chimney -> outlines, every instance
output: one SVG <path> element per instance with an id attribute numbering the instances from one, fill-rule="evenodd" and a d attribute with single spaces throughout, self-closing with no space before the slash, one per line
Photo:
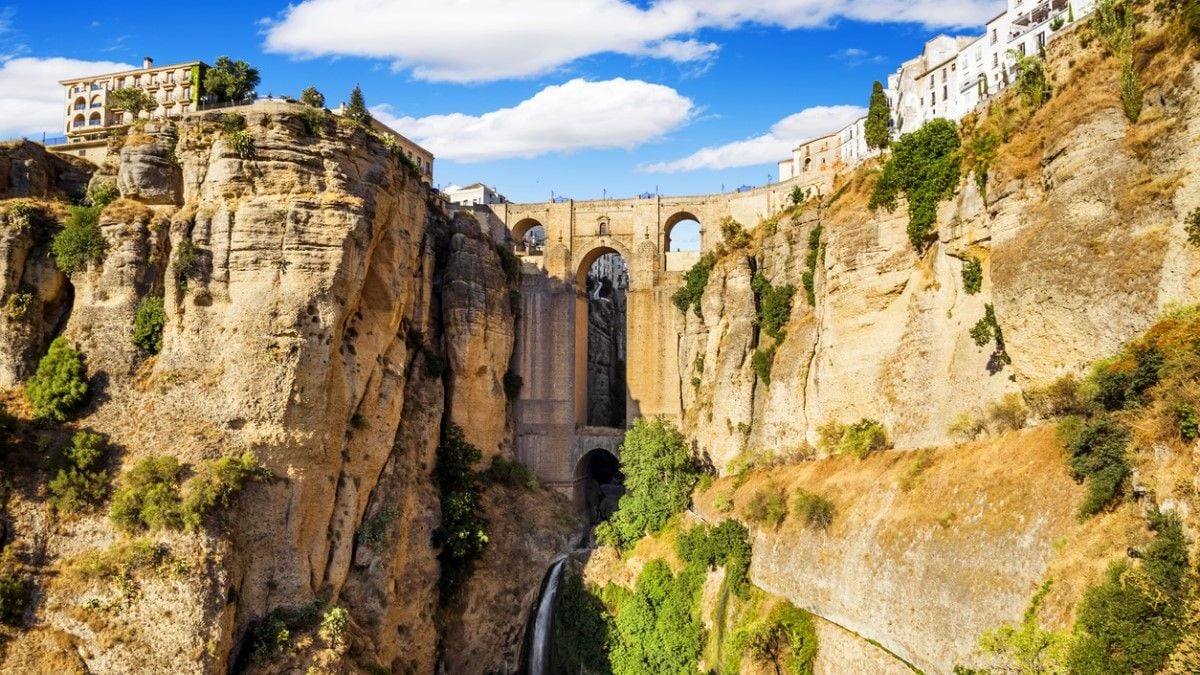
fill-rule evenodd
<path id="1" fill-rule="evenodd" d="M 153 67 L 153 60 L 150 56 L 145 56 L 143 62 L 143 69 L 149 69 Z"/>

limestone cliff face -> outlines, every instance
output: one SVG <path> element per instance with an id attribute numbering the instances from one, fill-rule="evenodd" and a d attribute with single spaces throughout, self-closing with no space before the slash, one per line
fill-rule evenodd
<path id="1" fill-rule="evenodd" d="M 100 224 L 109 246 L 104 261 L 71 277 L 74 298 L 64 335 L 86 355 L 89 372 L 102 389 L 78 424 L 104 433 L 123 450 L 117 462 L 126 466 L 149 454 L 171 453 L 185 463 L 250 450 L 272 471 L 272 479 L 248 486 L 223 525 L 182 539 L 212 574 L 159 610 L 190 617 L 154 639 L 150 621 L 119 642 L 103 639 L 56 613 L 39 617 L 40 630 L 18 635 L 15 643 L 33 645 L 51 630 L 66 651 L 78 651 L 91 672 L 112 672 L 154 653 L 158 666 L 181 672 L 222 672 L 249 656 L 248 631 L 274 608 L 299 608 L 319 596 L 350 611 L 353 662 L 426 672 L 455 659 L 460 673 L 501 669 L 518 648 L 528 597 L 571 525 L 557 514 L 561 503 L 547 493 L 510 496 L 489 507 L 494 530 L 540 527 L 543 537 L 496 536 L 481 567 L 486 573 L 469 583 L 457 605 L 437 606 L 438 561 L 429 539 L 441 517 L 431 473 L 444 424 L 455 421 L 486 456 L 511 454 L 509 414 L 502 384 L 512 349 L 511 291 L 495 246 L 472 218 L 447 216 L 394 152 L 359 128 L 332 123 L 313 129 L 294 111 L 244 112 L 249 147 L 232 143 L 217 113 L 132 136 L 97 180 L 114 178 L 124 197 L 104 210 Z M 162 294 L 167 314 L 162 353 L 148 359 L 129 342 L 133 314 L 143 296 Z M 114 539 L 106 518 L 94 516 L 83 526 L 49 538 L 45 553 L 52 562 Z M 46 579 L 46 604 L 69 614 L 74 598 Z M 27 374 L 30 349 L 18 354 L 0 348 L 14 375 Z M 17 538 L 41 537 L 35 518 L 17 529 Z M 22 269 L 18 253 L 9 253 L 7 270 Z M 15 647 L 8 653 L 30 655 L 38 649 Z M 440 646 L 450 632 L 456 640 L 449 651 Z M 470 609 L 487 597 L 487 611 Z"/>
<path id="2" fill-rule="evenodd" d="M 1105 99 L 1085 117 L 1075 114 L 1070 99 L 1089 87 L 1108 92 L 1109 82 L 1074 81 L 1004 147 L 985 197 L 968 177 L 955 198 L 940 205 L 937 242 L 919 255 L 907 240 L 904 204 L 895 213 L 867 211 L 871 168 L 860 170 L 823 207 L 812 206 L 784 215 L 773 234 L 761 233 L 755 250 L 730 252 L 717 263 L 702 299 L 703 319 L 691 313 L 677 319 L 685 427 L 722 467 L 745 449 L 803 453 L 817 442 L 816 428 L 827 422 L 851 423 L 867 416 L 883 422 L 898 449 L 951 442 L 947 427 L 960 413 L 978 414 L 1005 394 L 1043 385 L 1067 372 L 1079 372 L 1149 326 L 1166 305 L 1200 300 L 1200 254 L 1186 242 L 1183 219 L 1200 204 L 1200 178 L 1186 169 L 1200 161 L 1200 150 L 1192 140 L 1200 129 L 1200 71 L 1193 62 L 1153 89 L 1158 94 L 1139 126 L 1131 127 L 1117 103 Z M 750 359 L 755 348 L 768 345 L 753 326 L 756 305 L 749 281 L 757 270 L 776 286 L 787 283 L 798 288 L 784 340 L 776 352 L 769 386 L 755 375 Z M 993 345 L 977 347 L 968 332 L 984 315 L 987 303 L 993 305 L 1012 364 L 992 362 Z M 805 300 L 802 284 L 810 230 L 823 227 L 815 280 L 815 307 Z M 968 257 L 983 262 L 983 291 L 973 295 L 965 292 L 961 267 Z"/>

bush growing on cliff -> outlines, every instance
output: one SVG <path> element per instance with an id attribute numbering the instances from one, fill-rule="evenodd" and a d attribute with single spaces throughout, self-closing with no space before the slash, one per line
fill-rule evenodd
<path id="1" fill-rule="evenodd" d="M 815 306 L 815 276 L 818 263 L 822 258 L 821 238 L 823 230 L 823 225 L 817 224 L 810 230 L 808 238 L 808 249 L 805 260 L 805 271 L 802 276 L 802 282 L 810 306 Z"/>
<path id="2" fill-rule="evenodd" d="M 511 284 L 519 284 L 521 277 L 521 264 L 520 260 L 512 250 L 507 246 L 502 244 L 496 244 L 495 249 L 500 261 L 507 280 Z"/>
<path id="3" fill-rule="evenodd" d="M 833 502 L 826 497 L 803 489 L 797 489 L 793 501 L 793 508 L 797 516 L 809 527 L 814 529 L 825 530 L 832 524 L 836 508 Z"/>
<path id="4" fill-rule="evenodd" d="M 180 519 L 184 528 L 190 531 L 199 528 L 203 523 L 204 518 L 218 507 L 228 507 L 233 498 L 249 481 L 265 477 L 269 474 L 252 453 L 247 452 L 237 456 L 227 456 L 201 463 L 195 470 L 195 474 L 184 484 L 180 506 Z"/>
<path id="5" fill-rule="evenodd" d="M 973 295 L 979 293 L 982 287 L 982 280 L 983 278 L 981 261 L 974 257 L 969 257 L 964 261 L 961 273 L 965 292 L 969 295 Z"/>
<path id="6" fill-rule="evenodd" d="M 853 424 L 847 425 L 832 421 L 822 425 L 818 428 L 819 441 L 818 446 L 822 451 L 832 454 L 850 454 L 862 460 L 873 452 L 885 449 L 889 445 L 885 427 L 878 421 L 866 417 Z"/>
<path id="7" fill-rule="evenodd" d="M 182 526 L 178 490 L 182 468 L 173 456 L 151 456 L 141 460 L 121 476 L 110 507 L 110 518 L 120 530 L 130 532 L 148 529 L 152 531 L 165 528 L 178 529 Z"/>
<path id="8" fill-rule="evenodd" d="M 315 87 L 309 86 L 302 91 L 300 98 L 302 104 L 315 108 L 324 108 L 326 103 L 325 96 Z"/>
<path id="9" fill-rule="evenodd" d="M 1192 210 L 1185 219 L 1185 230 L 1189 243 L 1194 246 L 1200 247 L 1200 207 Z M 1200 1 L 1196 4 L 1200 5 Z"/>
<path id="10" fill-rule="evenodd" d="M 12 559 L 9 550 L 6 549 L 0 563 L 0 623 L 12 626 L 20 625 L 31 596 L 31 586 L 28 580 L 17 572 L 15 563 Z"/>
<path id="11" fill-rule="evenodd" d="M 1065 419 L 1060 425 L 1060 433 L 1066 443 L 1067 459 L 1073 479 L 1080 482 L 1087 481 L 1087 493 L 1080 509 L 1081 517 L 1091 516 L 1103 510 L 1120 492 L 1124 483 L 1133 471 L 1125 453 L 1131 434 L 1108 416 L 1086 421 L 1075 417 Z"/>
<path id="12" fill-rule="evenodd" d="M 492 458 L 491 464 L 482 476 L 487 483 L 505 485 L 509 487 L 535 490 L 539 488 L 540 484 L 536 476 L 528 466 L 516 459 L 510 459 L 497 455 Z"/>
<path id="13" fill-rule="evenodd" d="M 37 369 L 26 385 L 25 396 L 38 418 L 56 422 L 65 421 L 69 413 L 79 407 L 86 398 L 88 387 L 82 356 L 68 345 L 66 339 L 60 336 L 52 342 L 47 353 L 40 361 Z"/>
<path id="14" fill-rule="evenodd" d="M 1042 629 L 1038 621 L 1038 611 L 1051 586 L 1051 582 L 1047 581 L 1034 596 L 1024 614 L 1022 621 L 1019 625 L 1007 625 L 987 632 L 980 638 L 980 650 L 994 659 L 1002 672 L 1055 675 L 1067 675 L 1069 671 L 1066 663 L 1072 643 L 1069 635 Z M 992 671 L 977 671 L 981 673 Z"/>
<path id="15" fill-rule="evenodd" d="M 115 183 L 111 182 L 103 182 L 89 188 L 87 192 L 86 202 L 90 206 L 102 208 L 115 201 L 121 197 L 119 189 Z"/>
<path id="16" fill-rule="evenodd" d="M 683 276 L 683 286 L 672 295 L 672 301 L 680 311 L 686 313 L 690 307 L 697 317 L 703 318 L 701 307 L 701 299 L 709 278 L 710 273 L 715 263 L 714 257 L 710 254 L 704 254 Z"/>
<path id="17" fill-rule="evenodd" d="M 696 673 L 704 640 L 704 629 L 696 606 L 704 575 L 692 566 L 674 576 L 664 560 L 651 560 L 638 576 L 633 593 L 619 605 L 613 624 L 615 634 L 610 657 L 614 675 L 643 675 L 647 673 Z"/>
<path id="18" fill-rule="evenodd" d="M 769 387 L 771 382 L 771 376 L 773 365 L 773 360 L 779 343 L 774 343 L 768 347 L 756 349 L 752 356 L 752 365 L 759 380 L 761 380 L 765 386 Z"/>
<path id="19" fill-rule="evenodd" d="M 768 616 L 737 631 L 732 640 L 732 649 L 743 653 L 757 663 L 776 664 L 776 672 L 780 672 L 777 664 L 783 664 L 783 671 L 791 675 L 812 675 L 818 648 L 818 640 L 814 625 L 810 614 L 786 602 L 780 602 Z"/>
<path id="20" fill-rule="evenodd" d="M 1004 365 L 1011 364 L 1011 358 L 1007 353 L 1002 330 L 996 317 L 994 306 L 989 302 L 985 306 L 985 315 L 970 329 L 969 333 L 976 345 L 982 347 L 994 341 L 994 350 L 989 360 L 988 367 L 989 372 L 996 373 L 1003 369 Z"/>
<path id="21" fill-rule="evenodd" d="M 89 263 L 98 264 L 103 261 L 107 247 L 107 242 L 98 224 L 102 206 L 71 206 L 67 222 L 62 230 L 54 237 L 51 248 L 57 268 L 68 276 L 83 269 Z"/>
<path id="22" fill-rule="evenodd" d="M 743 598 L 748 597 L 750 587 L 748 575 L 752 554 L 748 529 L 736 520 L 728 519 L 716 526 L 702 524 L 681 532 L 676 541 L 676 551 L 680 558 L 690 564 L 698 565 L 705 569 L 717 566 L 725 566 L 727 583 L 734 594 Z"/>
<path id="23" fill-rule="evenodd" d="M 151 355 L 159 353 L 162 349 L 163 333 L 166 318 L 163 299 L 158 296 L 146 296 L 139 305 L 134 318 L 133 339 L 133 344 L 146 353 Z"/>
<path id="24" fill-rule="evenodd" d="M 786 494 L 782 487 L 774 482 L 769 482 L 758 490 L 743 508 L 742 515 L 750 523 L 767 528 L 775 529 L 784 521 L 788 514 L 788 507 Z"/>
<path id="25" fill-rule="evenodd" d="M 1088 590 L 1080 606 L 1075 627 L 1076 642 L 1068 661 L 1073 673 L 1153 673 L 1160 670 L 1182 638 L 1181 625 L 1187 609 L 1185 587 L 1191 576 L 1187 542 L 1177 515 L 1151 514 L 1151 525 L 1157 535 L 1144 553 L 1144 564 L 1138 567 L 1121 560 L 1110 567 L 1105 582 Z"/>
<path id="26" fill-rule="evenodd" d="M 473 573 L 475 563 L 483 554 L 489 541 L 488 534 L 489 521 L 486 517 L 482 501 L 482 487 L 473 466 L 483 457 L 481 451 L 467 441 L 461 427 L 451 424 L 446 429 L 442 443 L 438 447 L 434 476 L 439 489 L 441 508 L 441 523 L 432 536 L 432 544 L 440 549 L 438 559 L 441 564 L 439 583 L 440 599 L 444 605 L 451 600 L 466 579 Z"/>
<path id="27" fill-rule="evenodd" d="M 752 289 L 758 301 L 758 310 L 756 318 L 756 322 L 766 334 L 778 341 L 782 342 L 786 336 L 784 327 L 790 317 L 792 302 L 796 288 L 790 284 L 786 284 L 776 287 L 771 284 L 761 272 L 757 272 L 752 279 Z"/>
<path id="28" fill-rule="evenodd" d="M 748 247 L 751 242 L 751 238 L 749 234 L 741 224 L 731 217 L 726 216 L 720 223 L 720 230 L 722 234 L 723 242 L 727 250 L 731 251 Z"/>
<path id="29" fill-rule="evenodd" d="M 690 494 L 702 472 L 684 437 L 673 425 L 661 418 L 638 418 L 631 429 L 627 431 L 620 450 L 621 470 L 625 476 L 626 493 L 620 499 L 618 509 L 611 519 L 596 528 L 596 537 L 601 543 L 626 548 L 648 533 L 660 533 L 669 520 L 688 506 Z"/>
<path id="30" fill-rule="evenodd" d="M 1100 363 L 1093 371 L 1092 380 L 1095 388 L 1094 401 L 1109 411 L 1120 410 L 1132 404 L 1141 403 L 1147 390 L 1158 383 L 1160 370 L 1164 363 L 1164 354 L 1153 344 L 1140 344 L 1132 347 L 1116 359 Z"/>
<path id="31" fill-rule="evenodd" d="M 961 160 L 960 141 L 955 124 L 945 119 L 934 119 L 917 131 L 903 136 L 893 146 L 893 153 L 886 163 L 869 201 L 872 211 L 882 207 L 893 212 L 898 204 L 898 196 L 903 193 L 908 200 L 909 223 L 907 228 L 910 241 L 919 252 L 924 250 L 936 223 L 938 203 L 953 196 L 958 184 Z"/>
<path id="32" fill-rule="evenodd" d="M 49 502 L 58 512 L 77 512 L 89 509 L 103 501 L 109 488 L 108 472 L 101 468 L 106 443 L 101 435 L 85 431 L 75 432 L 70 440 L 60 451 L 57 463 L 60 467 L 49 485 L 50 497 Z"/>

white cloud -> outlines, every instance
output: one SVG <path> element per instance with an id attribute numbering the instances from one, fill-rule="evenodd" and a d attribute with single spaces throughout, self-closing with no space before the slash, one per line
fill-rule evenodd
<path id="1" fill-rule="evenodd" d="M 668 86 L 618 78 L 597 82 L 575 79 L 561 85 L 549 86 L 513 107 L 500 109 L 477 116 L 459 113 L 421 117 L 396 117 L 386 105 L 371 109 L 377 118 L 430 150 L 439 158 L 469 163 L 507 158 L 530 158 L 556 151 L 616 148 L 629 149 L 661 137 L 687 123 L 695 113 L 694 103 Z"/>
<path id="2" fill-rule="evenodd" d="M 839 130 L 866 114 L 866 108 L 849 105 L 811 107 L 789 116 L 778 122 L 766 133 L 749 139 L 701 149 L 681 159 L 638 166 L 639 171 L 655 173 L 671 173 L 704 169 L 718 170 L 728 168 L 778 162 L 788 156 L 791 150 L 802 142 Z"/>
<path id="3" fill-rule="evenodd" d="M 0 91 L 6 92 L 0 99 L 0 139 L 28 135 L 32 138 L 44 132 L 49 136 L 61 135 L 66 105 L 63 87 L 58 84 L 59 80 L 131 69 L 132 65 L 103 61 L 86 61 L 57 57 L 46 58 L 20 57 L 0 62 Z"/>
<path id="4" fill-rule="evenodd" d="M 930 27 L 958 27 L 980 25 L 1005 5 L 1001 0 L 962 0 L 950 4 L 942 0 L 657 0 L 644 9 L 626 0 L 442 0 L 433 4 L 387 0 L 305 0 L 286 9 L 279 21 L 266 21 L 266 50 L 305 58 L 340 55 L 386 59 L 398 70 L 410 69 L 419 80 L 463 82 L 487 81 L 544 74 L 591 54 L 614 53 L 689 62 L 709 60 L 719 47 L 690 37 L 704 28 L 734 29 L 747 24 L 771 25 L 788 29 L 825 26 L 840 18 L 874 22 L 914 22 Z"/>

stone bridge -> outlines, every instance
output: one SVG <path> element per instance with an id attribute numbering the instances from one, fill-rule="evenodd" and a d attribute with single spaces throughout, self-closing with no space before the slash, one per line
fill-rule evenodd
<path id="1" fill-rule="evenodd" d="M 516 405 L 517 455 L 545 484 L 580 498 L 577 488 L 584 478 L 584 456 L 597 449 L 617 454 L 623 430 L 586 427 L 587 387 L 588 303 L 585 290 L 586 276 L 594 260 L 607 253 L 619 253 L 628 267 L 626 377 L 626 427 L 637 417 L 661 415 L 678 423 L 682 414 L 677 340 L 684 320 L 671 302 L 671 295 L 680 287 L 682 274 L 699 259 L 700 251 L 672 252 L 671 230 L 683 220 L 700 222 L 702 252 L 716 246 L 721 239 L 719 224 L 728 216 L 749 228 L 784 209 L 794 186 L 809 187 L 811 183 L 791 181 L 749 191 L 691 197 L 660 197 L 618 200 L 566 201 L 531 204 L 501 204 L 475 208 L 477 218 L 487 221 L 494 237 L 520 242 L 533 227 L 543 227 L 546 242 L 539 250 L 515 246 L 522 259 L 521 301 L 513 366 L 524 382 Z"/>

